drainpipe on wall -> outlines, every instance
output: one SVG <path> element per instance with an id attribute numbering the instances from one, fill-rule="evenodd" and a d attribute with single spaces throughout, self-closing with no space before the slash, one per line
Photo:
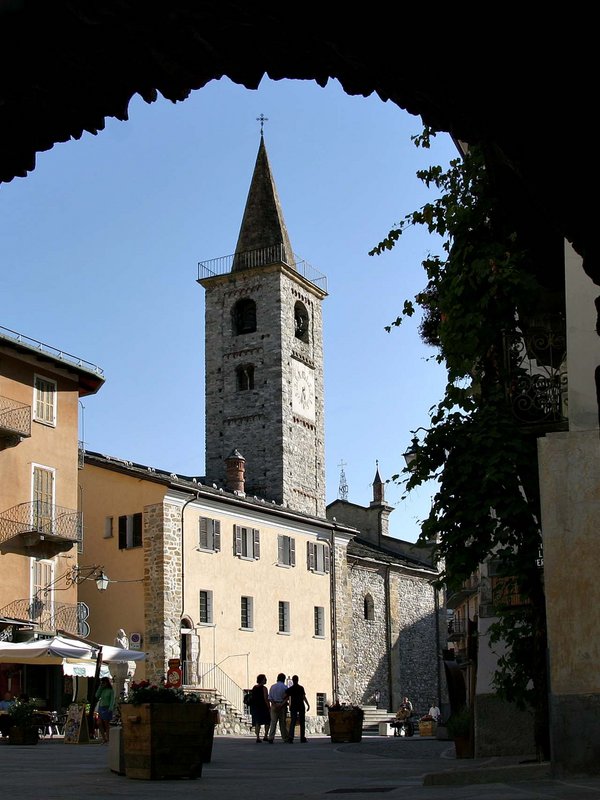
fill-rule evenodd
<path id="1" fill-rule="evenodd" d="M 335 547 L 335 522 L 331 532 L 330 555 L 330 597 L 331 637 L 332 659 L 332 675 L 333 703 L 338 702 L 339 698 L 338 664 L 337 651 L 337 615 L 336 592 L 336 570 Z"/>
<path id="2" fill-rule="evenodd" d="M 440 644 L 440 623 L 439 616 L 440 612 L 439 599 L 439 590 L 434 587 L 435 626 L 436 634 L 436 663 L 437 661 L 436 672 L 437 684 L 438 708 L 442 709 L 441 686 L 441 664 L 442 656 Z"/>
<path id="3" fill-rule="evenodd" d="M 184 531 L 184 513 L 187 506 L 192 502 L 199 499 L 200 493 L 196 491 L 196 494 L 191 496 L 184 504 L 181 511 L 181 601 L 180 620 L 184 614 L 184 605 L 185 567 Z"/>

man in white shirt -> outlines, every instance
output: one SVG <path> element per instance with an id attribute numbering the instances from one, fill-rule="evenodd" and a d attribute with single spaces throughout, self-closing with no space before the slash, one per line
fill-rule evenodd
<path id="1" fill-rule="evenodd" d="M 267 741 L 272 744 L 273 743 L 278 723 L 281 736 L 284 742 L 288 740 L 287 723 L 287 712 L 288 698 L 286 694 L 287 687 L 285 683 L 286 677 L 284 673 L 279 673 L 277 677 L 277 682 L 271 686 L 268 694 L 268 698 L 270 705 L 270 715 L 271 719 Z"/>
<path id="2" fill-rule="evenodd" d="M 431 716 L 438 723 L 441 717 L 441 712 L 439 708 L 436 704 L 435 700 L 433 700 L 430 708 L 427 715 Z"/>

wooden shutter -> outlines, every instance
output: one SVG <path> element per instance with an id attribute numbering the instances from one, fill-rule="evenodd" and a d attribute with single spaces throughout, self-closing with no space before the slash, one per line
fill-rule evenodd
<path id="1" fill-rule="evenodd" d="M 328 545 L 323 545 L 324 567 L 324 572 L 329 574 L 330 568 L 330 553 Z"/>
<path id="2" fill-rule="evenodd" d="M 216 551 L 220 551 L 221 546 L 220 543 L 220 520 L 213 520 L 213 549 Z"/>
<path id="3" fill-rule="evenodd" d="M 208 549 L 208 518 L 201 517 L 199 521 L 199 547 L 203 549 Z"/>
<path id="4" fill-rule="evenodd" d="M 289 536 L 289 562 L 291 566 L 295 566 L 296 562 L 295 553 L 295 540 Z"/>
<path id="5" fill-rule="evenodd" d="M 137 513 L 133 515 L 132 547 L 138 547 L 142 546 L 142 542 L 143 518 L 142 513 Z"/>
<path id="6" fill-rule="evenodd" d="M 315 544 L 310 541 L 307 544 L 307 566 L 308 570 L 313 571 L 315 570 Z"/>
<path id="7" fill-rule="evenodd" d="M 284 559 L 285 559 L 284 544 L 285 537 L 281 535 L 278 535 L 278 564 L 282 564 L 286 563 Z"/>
<path id="8" fill-rule="evenodd" d="M 127 549 L 127 515 L 119 516 L 118 527 L 118 543 L 119 549 Z"/>
<path id="9" fill-rule="evenodd" d="M 254 559 L 260 559 L 260 535 L 259 530 L 253 529 L 252 533 L 253 535 L 253 555 Z"/>
<path id="10" fill-rule="evenodd" d="M 234 555 L 241 555 L 242 551 L 242 531 L 241 526 L 234 525 Z"/>

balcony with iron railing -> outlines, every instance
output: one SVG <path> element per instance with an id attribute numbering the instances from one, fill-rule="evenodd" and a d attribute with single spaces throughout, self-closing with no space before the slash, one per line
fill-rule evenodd
<path id="1" fill-rule="evenodd" d="M 54 632 L 58 630 L 63 630 L 76 635 L 81 635 L 81 624 L 84 620 L 81 613 L 82 604 L 52 602 L 37 596 L 32 599 L 18 599 L 0 609 L 0 617 L 6 618 L 29 624 L 45 632 Z"/>
<path id="2" fill-rule="evenodd" d="M 468 634 L 468 623 L 464 618 L 456 617 L 448 621 L 448 641 L 456 642 L 465 638 Z"/>
<path id="3" fill-rule="evenodd" d="M 513 414 L 523 427 L 545 432 L 566 429 L 568 417 L 567 394 L 568 379 L 566 365 L 566 331 L 562 315 L 542 316 L 523 325 L 523 330 L 504 335 L 504 348 L 508 378 L 506 390 Z"/>
<path id="4" fill-rule="evenodd" d="M 16 445 L 23 438 L 31 437 L 31 407 L 28 405 L 0 395 L 0 440 L 9 440 Z"/>
<path id="5" fill-rule="evenodd" d="M 38 557 L 49 557 L 68 550 L 82 538 L 82 517 L 79 511 L 40 501 L 26 502 L 0 512 L 0 551 Z"/>
<path id="6" fill-rule="evenodd" d="M 450 593 L 447 598 L 446 604 L 448 609 L 455 609 L 463 603 L 470 597 L 474 596 L 479 590 L 479 579 L 478 575 L 472 575 L 468 580 L 464 581 L 460 588 Z"/>
<path id="7" fill-rule="evenodd" d="M 198 281 L 227 274 L 233 271 L 249 269 L 276 264 L 282 264 L 296 271 L 306 280 L 327 293 L 327 277 L 321 273 L 304 260 L 293 254 L 293 259 L 290 263 L 283 244 L 277 244 L 269 247 L 230 255 L 198 263 Z"/>

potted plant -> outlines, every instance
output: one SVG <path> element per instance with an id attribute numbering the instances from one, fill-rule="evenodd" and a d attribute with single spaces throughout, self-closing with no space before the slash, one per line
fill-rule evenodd
<path id="1" fill-rule="evenodd" d="M 39 734 L 37 722 L 35 716 L 35 707 L 33 703 L 26 701 L 22 701 L 16 700 L 8 710 L 8 715 L 10 719 L 9 728 L 9 744 L 22 745 L 30 745 L 37 744 L 39 740 Z"/>
<path id="2" fill-rule="evenodd" d="M 152 684 L 148 681 L 132 682 L 128 695 L 119 707 L 122 727 L 122 742 L 126 777 L 137 779 L 164 779 L 185 777 L 192 778 L 201 776 L 202 764 L 211 760 L 215 721 L 215 708 L 210 704 L 202 701 L 199 695 L 185 692 L 179 688 L 171 688 L 163 684 Z"/>
<path id="3" fill-rule="evenodd" d="M 472 717 L 469 708 L 465 705 L 452 713 L 447 722 L 447 727 L 448 735 L 455 743 L 456 758 L 473 758 L 472 727 Z"/>
<path id="4" fill-rule="evenodd" d="M 418 724 L 420 736 L 435 736 L 437 732 L 437 722 L 430 714 L 426 714 L 420 717 Z"/>
<path id="5" fill-rule="evenodd" d="M 329 729 L 331 741 L 335 743 L 350 742 L 360 742 L 362 738 L 362 730 L 364 715 L 363 709 L 358 706 L 349 704 L 340 704 L 338 701 L 328 706 L 328 715 Z"/>

